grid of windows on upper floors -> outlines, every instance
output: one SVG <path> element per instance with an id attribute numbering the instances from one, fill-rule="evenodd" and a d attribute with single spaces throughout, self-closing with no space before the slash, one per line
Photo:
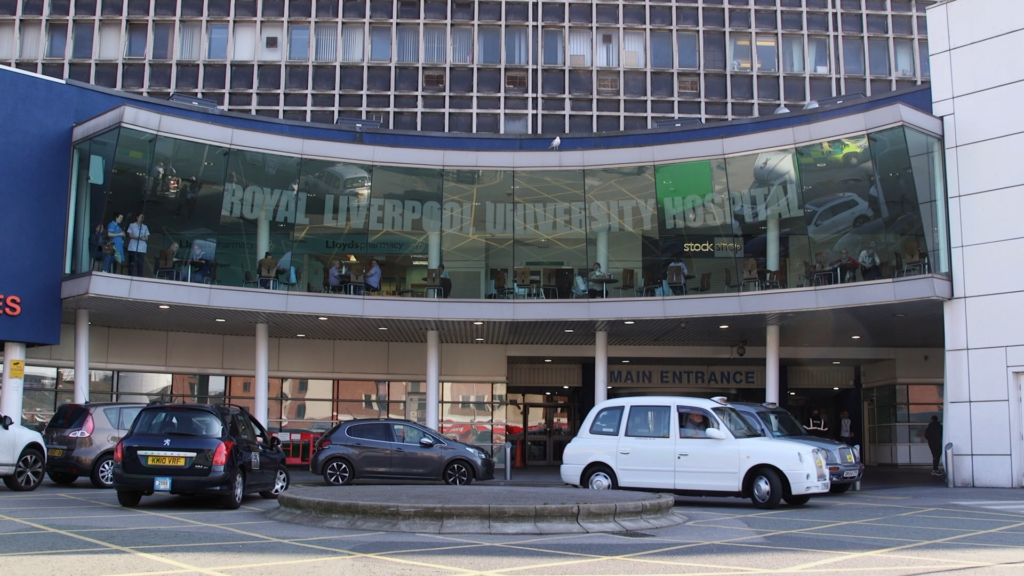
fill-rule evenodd
<path id="1" fill-rule="evenodd" d="M 536 121 L 514 131 L 539 132 L 647 127 L 660 117 L 696 116 L 711 120 L 764 114 L 782 103 L 799 103 L 853 93 L 876 94 L 927 82 L 929 75 L 925 7 L 933 2 L 921 0 L 689 0 L 636 2 L 327 0 L 0 0 L 0 63 L 31 71 L 159 97 L 176 92 L 212 99 L 228 109 L 290 119 L 331 122 L 337 117 L 369 117 L 395 128 L 428 129 L 409 118 L 453 108 L 477 111 L 510 108 L 535 115 Z M 591 115 L 591 119 L 548 131 L 539 119 L 541 111 Z M 452 131 L 506 131 L 499 123 L 478 127 L 445 123 L 440 129 Z M 626 122 L 593 122 L 598 112 L 638 117 Z"/>

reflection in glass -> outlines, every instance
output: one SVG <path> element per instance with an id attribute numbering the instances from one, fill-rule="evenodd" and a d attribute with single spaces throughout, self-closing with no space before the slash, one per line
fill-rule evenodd
<path id="1" fill-rule="evenodd" d="M 514 291 L 514 297 L 539 296 L 541 283 L 546 283 L 541 276 L 543 268 L 576 270 L 590 270 L 592 264 L 589 259 L 599 263 L 602 256 L 607 260 L 607 248 L 597 247 L 597 253 L 588 259 L 587 248 L 587 235 L 588 209 L 584 202 L 583 172 L 579 170 L 556 170 L 552 171 L 520 171 L 515 174 L 514 214 L 513 219 L 515 271 L 509 285 Z M 599 223 L 602 216 L 592 212 L 588 221 Z"/>
<path id="2" fill-rule="evenodd" d="M 513 238 L 513 171 L 457 170 L 446 170 L 443 179 L 444 206 L 462 206 L 463 223 L 462 227 L 442 229 L 442 237 L 445 271 L 449 274 L 451 285 L 450 297 L 458 298 L 494 298 L 505 285 L 504 280 L 509 279 L 513 268 L 512 242 Z"/>

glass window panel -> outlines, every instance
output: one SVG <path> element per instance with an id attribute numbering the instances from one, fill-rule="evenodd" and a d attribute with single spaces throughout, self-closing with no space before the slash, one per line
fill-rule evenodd
<path id="1" fill-rule="evenodd" d="M 344 24 L 342 27 L 342 62 L 363 62 L 364 42 L 364 29 L 361 24 Z"/>
<path id="2" fill-rule="evenodd" d="M 423 28 L 424 44 L 424 62 L 432 64 L 444 64 L 447 60 L 447 34 L 444 27 L 434 26 L 427 26 Z"/>
<path id="3" fill-rule="evenodd" d="M 228 33 L 228 24 L 210 24 L 208 31 L 209 36 L 207 58 L 212 59 L 220 59 L 222 60 L 227 58 Z"/>
<path id="4" fill-rule="evenodd" d="M 889 75 L 889 48 L 887 39 L 882 39 L 870 38 L 868 42 L 870 71 L 871 75 Z"/>
<path id="5" fill-rule="evenodd" d="M 787 73 L 802 73 L 805 71 L 804 64 L 804 45 L 803 38 L 799 36 L 784 36 L 782 40 L 782 47 L 783 71 Z"/>
<path id="6" fill-rule="evenodd" d="M 451 279 L 451 297 L 476 298 L 494 297 L 506 285 L 511 287 L 513 257 L 512 253 L 513 223 L 510 198 L 513 191 L 513 177 L 510 171 L 447 170 L 443 176 L 444 209 L 454 215 L 456 208 L 461 207 L 459 225 L 454 220 L 442 230 L 443 262 Z"/>
<path id="7" fill-rule="evenodd" d="M 174 25 L 170 23 L 156 22 L 153 26 L 153 39 L 152 58 L 159 60 L 170 59 L 173 52 L 173 46 L 172 41 Z"/>
<path id="8" fill-rule="evenodd" d="M 859 37 L 845 37 L 843 40 L 843 47 L 844 73 L 848 75 L 864 75 L 865 69 L 863 39 Z"/>
<path id="9" fill-rule="evenodd" d="M 818 74 L 827 74 L 830 70 L 829 47 L 828 39 L 823 37 L 810 37 L 808 40 L 808 58 L 810 67 L 809 71 Z"/>
<path id="10" fill-rule="evenodd" d="M 477 63 L 482 64 L 500 64 L 501 60 L 501 46 L 500 42 L 501 32 L 500 28 L 478 28 L 478 35 L 479 54 L 477 59 Z"/>
<path id="11" fill-rule="evenodd" d="M 669 406 L 631 406 L 627 421 L 625 435 L 631 437 L 670 438 L 671 410 Z"/>
<path id="12" fill-rule="evenodd" d="M 652 31 L 650 34 L 651 48 L 651 61 L 652 67 L 659 68 L 671 68 L 673 63 L 672 50 L 672 33 L 667 31 Z"/>
<path id="13" fill-rule="evenodd" d="M 748 72 L 752 70 L 752 62 L 751 39 L 749 34 L 735 33 L 730 36 L 730 53 L 729 57 L 730 63 L 730 69 L 733 71 Z"/>
<path id="14" fill-rule="evenodd" d="M 586 231 L 587 222 L 585 205 L 583 172 L 576 170 L 558 170 L 554 171 L 518 171 L 515 175 L 514 233 L 514 267 L 529 269 L 525 274 L 540 285 L 543 268 L 559 268 L 573 271 L 582 269 L 589 270 Z M 507 286 L 524 293 L 532 289 L 528 286 L 519 286 L 513 274 L 509 279 Z"/>
<path id="15" fill-rule="evenodd" d="M 232 60 L 254 60 L 256 56 L 257 36 L 256 24 L 247 24 L 236 23 L 233 29 Z"/>
<path id="16" fill-rule="evenodd" d="M 587 67 L 591 66 L 591 55 L 592 51 L 590 30 L 582 29 L 570 29 L 569 40 L 569 65 Z"/>
<path id="17" fill-rule="evenodd" d="M 698 34 L 694 32 L 681 32 L 677 34 L 678 46 L 679 68 L 688 69 L 697 69 L 699 66 Z"/>
<path id="18" fill-rule="evenodd" d="M 609 284 L 609 289 L 629 283 L 636 287 L 645 269 L 658 265 L 659 242 L 658 209 L 655 186 L 655 170 L 649 166 L 635 166 L 628 170 L 616 169 L 586 170 L 585 177 L 588 219 L 588 265 L 598 264 L 605 275 L 610 274 L 622 284 Z M 637 294 L 624 291 L 623 296 L 631 297 Z M 603 295 L 606 291 L 593 288 Z"/>
<path id="19" fill-rule="evenodd" d="M 309 54 L 310 26 L 307 24 L 289 25 L 289 39 L 288 60 L 305 61 L 309 59 Z"/>
<path id="20" fill-rule="evenodd" d="M 618 62 L 619 50 L 618 45 L 619 41 L 617 32 L 609 30 L 599 30 L 596 35 L 598 40 L 596 52 L 597 60 L 597 66 L 604 67 L 618 67 Z"/>
<path id="21" fill-rule="evenodd" d="M 92 58 L 93 52 L 94 26 L 92 21 L 80 21 L 74 23 L 74 28 L 73 32 L 74 40 L 72 52 L 72 58 L 81 59 L 87 59 Z M 3 35 L 0 31 L 0 44 L 3 44 Z M 159 57 L 154 54 L 154 58 Z M 1 48 L 0 52 L 4 52 Z M 166 54 L 163 58 L 167 58 Z M 14 42 L 11 42 L 12 47 Z"/>
<path id="22" fill-rule="evenodd" d="M 473 62 L 473 37 L 472 28 L 464 27 L 456 27 L 452 29 L 452 62 L 456 64 L 468 64 Z"/>
<path id="23" fill-rule="evenodd" d="M 48 25 L 48 32 L 46 54 L 46 58 L 64 58 L 66 53 L 68 28 L 67 24 L 60 24 L 52 23 Z M 143 53 L 139 56 L 144 56 L 145 44 L 144 36 L 142 47 Z M 145 25 L 143 25 L 143 31 L 145 31 Z"/>
<path id="24" fill-rule="evenodd" d="M 774 72 L 778 71 L 776 36 L 769 36 L 759 35 L 756 37 L 757 47 L 757 64 L 759 72 Z"/>
<path id="25" fill-rule="evenodd" d="M 646 67 L 645 49 L 646 45 L 645 34 L 641 31 L 627 31 L 623 32 L 623 57 L 624 59 L 623 66 L 627 68 L 641 68 Z M 669 58 L 669 66 L 671 63 L 671 58 Z M 644 84 L 647 83 L 645 78 Z"/>
<path id="26" fill-rule="evenodd" d="M 396 56 L 397 62 L 404 63 L 419 63 L 419 30 L 418 26 L 412 26 L 404 25 L 396 27 L 396 39 L 397 45 Z"/>
<path id="27" fill-rule="evenodd" d="M 543 64 L 548 65 L 564 65 L 564 51 L 563 30 L 559 29 L 545 29 L 543 32 Z"/>
<path id="28" fill-rule="evenodd" d="M 916 62 L 913 49 L 913 42 L 909 40 L 894 40 L 895 66 L 896 75 L 903 77 L 912 77 L 916 76 L 915 63 Z"/>
<path id="29" fill-rule="evenodd" d="M 505 33 L 505 52 L 507 64 L 527 64 L 529 47 L 528 40 L 527 29 L 523 28 L 506 28 Z"/>
<path id="30" fill-rule="evenodd" d="M 905 133 L 913 171 L 922 221 L 922 227 L 925 232 L 924 242 L 927 247 L 927 271 L 934 273 L 949 274 L 948 235 L 946 208 L 947 202 L 944 184 L 943 153 L 940 140 L 912 129 L 906 128 Z"/>
<path id="31" fill-rule="evenodd" d="M 370 60 L 377 62 L 389 62 L 391 59 L 391 28 L 387 26 L 371 26 L 371 40 Z"/>
<path id="32" fill-rule="evenodd" d="M 732 244 L 742 244 L 742 253 L 736 253 L 736 257 L 743 260 L 738 266 L 738 270 L 757 269 L 759 276 L 776 269 L 776 264 L 768 259 L 770 253 L 775 251 L 768 247 L 769 239 L 766 234 L 766 222 L 771 217 L 778 217 L 780 230 L 778 251 L 780 280 L 795 287 L 801 279 L 803 261 L 809 259 L 807 228 L 804 222 L 804 202 L 806 194 L 800 187 L 807 185 L 801 179 L 793 149 L 759 153 L 727 159 L 728 185 L 732 208 L 733 230 L 742 233 L 742 239 Z"/>

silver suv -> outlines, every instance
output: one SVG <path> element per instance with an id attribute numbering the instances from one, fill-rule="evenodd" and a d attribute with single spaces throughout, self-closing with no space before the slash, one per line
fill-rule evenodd
<path id="1" fill-rule="evenodd" d="M 831 484 L 830 493 L 846 493 L 853 484 L 861 480 L 865 467 L 861 460 L 859 446 L 851 446 L 832 440 L 811 435 L 789 412 L 772 403 L 758 404 L 736 402 L 731 404 L 750 425 L 755 427 L 767 437 L 796 441 L 818 448 L 825 453 L 827 466 Z"/>
<path id="2" fill-rule="evenodd" d="M 34 430 L 15 424 L 9 416 L 0 415 L 0 476 L 9 489 L 17 491 L 30 491 L 36 489 L 42 481 L 45 462 L 44 442 L 41 435 Z"/>
<path id="3" fill-rule="evenodd" d="M 88 476 L 96 488 L 111 488 L 113 483 L 113 455 L 116 444 L 127 432 L 145 404 L 129 403 L 88 403 L 84 404 L 66 404 L 59 407 L 43 431 L 48 455 L 46 470 L 50 479 L 59 484 L 65 485 L 73 483 L 80 476 Z"/>

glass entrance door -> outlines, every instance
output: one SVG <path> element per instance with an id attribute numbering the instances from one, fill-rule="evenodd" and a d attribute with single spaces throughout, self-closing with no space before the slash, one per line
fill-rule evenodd
<path id="1" fill-rule="evenodd" d="M 527 465 L 555 465 L 560 464 L 565 446 L 574 436 L 572 413 L 572 406 L 564 404 L 529 404 L 524 407 L 523 414 L 524 418 L 523 427 L 525 433 L 526 455 L 525 461 Z"/>

